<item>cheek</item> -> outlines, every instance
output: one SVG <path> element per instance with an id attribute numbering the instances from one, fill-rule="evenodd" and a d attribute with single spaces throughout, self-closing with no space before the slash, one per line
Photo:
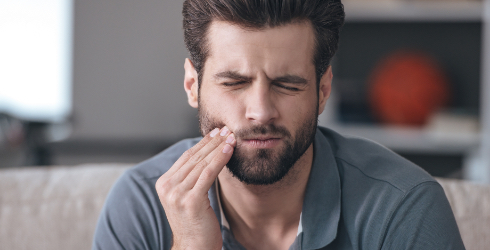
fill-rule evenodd
<path id="1" fill-rule="evenodd" d="M 314 97 L 309 99 L 304 99 L 300 101 L 289 107 L 288 115 L 290 116 L 289 120 L 290 128 L 290 132 L 294 134 L 294 137 L 296 137 L 307 129 L 314 124 L 315 124 L 318 118 L 317 111 L 318 106 Z"/>
<path id="2" fill-rule="evenodd" d="M 238 107 L 241 106 L 238 101 L 237 98 L 233 98 L 225 94 L 220 94 L 215 96 L 215 98 L 211 98 L 207 103 L 209 103 L 209 106 L 213 108 L 216 112 L 217 113 L 229 116 L 234 113 L 238 112 Z"/>
<path id="3" fill-rule="evenodd" d="M 307 108 L 307 105 L 297 105 L 297 102 L 296 105 L 293 105 L 283 106 L 281 114 L 283 120 L 289 128 L 290 132 L 294 133 L 294 131 L 297 131 L 305 122 L 307 120 L 311 119 L 312 108 L 311 107 Z"/>
<path id="4" fill-rule="evenodd" d="M 296 124 L 297 123 L 302 123 L 306 117 L 311 117 L 311 114 L 316 112 L 317 107 L 318 107 L 316 95 L 309 94 L 297 98 L 284 100 L 279 107 L 280 107 L 282 116 L 286 119 L 294 120 Z"/>
<path id="5" fill-rule="evenodd" d="M 223 124 L 228 126 L 231 130 L 235 127 L 239 121 L 240 115 L 244 116 L 243 115 L 241 102 L 235 96 L 231 96 L 223 93 L 219 94 L 214 94 L 212 98 L 203 98 L 200 105 L 204 108 L 204 110 L 210 118 Z"/>

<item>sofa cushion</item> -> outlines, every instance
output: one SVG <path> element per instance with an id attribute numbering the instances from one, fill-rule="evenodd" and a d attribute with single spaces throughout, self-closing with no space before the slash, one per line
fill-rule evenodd
<path id="1" fill-rule="evenodd" d="M 37 249 L 41 250 L 72 249 L 90 249 L 97 219 L 108 192 L 115 181 L 131 165 L 123 164 L 97 164 L 66 167 L 27 167 L 11 169 L 4 169 L 0 171 L 0 235 L 1 249 Z"/>
<path id="2" fill-rule="evenodd" d="M 490 243 L 490 186 L 458 180 L 437 178 L 437 180 L 442 186 L 450 203 L 458 225 L 465 246 L 467 250 L 478 249 L 489 249 Z"/>

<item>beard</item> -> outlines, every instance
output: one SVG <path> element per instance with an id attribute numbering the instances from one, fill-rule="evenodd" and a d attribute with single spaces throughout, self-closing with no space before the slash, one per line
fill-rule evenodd
<path id="1" fill-rule="evenodd" d="M 255 125 L 248 128 L 239 129 L 233 132 L 236 138 L 237 144 L 231 157 L 226 166 L 235 178 L 246 184 L 257 185 L 271 185 L 283 179 L 290 171 L 298 160 L 306 151 L 313 141 L 316 133 L 318 115 L 318 104 L 316 109 L 304 119 L 304 122 L 296 129 L 294 138 L 291 134 L 285 127 L 272 124 L 262 125 Z M 260 149 L 254 149 L 246 150 L 240 142 L 242 138 L 252 138 L 260 135 L 265 135 L 277 138 L 281 138 L 284 143 L 280 148 Z M 206 111 L 199 99 L 198 111 L 199 117 L 199 125 L 201 133 L 204 136 L 215 128 L 221 128 L 225 126 L 224 122 L 213 117 Z"/>

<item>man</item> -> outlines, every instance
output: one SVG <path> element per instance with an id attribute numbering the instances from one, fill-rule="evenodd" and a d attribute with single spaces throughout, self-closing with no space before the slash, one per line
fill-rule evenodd
<path id="1" fill-rule="evenodd" d="M 323 110 L 331 90 L 332 72 L 329 63 L 337 48 L 339 32 L 344 20 L 343 5 L 336 0 L 185 0 L 183 9 L 185 40 L 192 59 L 186 59 L 184 85 L 189 104 L 199 110 L 200 128 L 203 137 L 181 141 L 153 158 L 127 171 L 114 186 L 99 219 L 93 249 L 464 249 L 455 220 L 441 186 L 421 169 L 379 145 L 362 139 L 345 137 L 325 128 L 317 127 L 317 117 Z"/>

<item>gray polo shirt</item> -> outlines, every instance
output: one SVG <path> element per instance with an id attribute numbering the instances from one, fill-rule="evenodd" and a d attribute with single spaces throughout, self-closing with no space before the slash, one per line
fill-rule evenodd
<path id="1" fill-rule="evenodd" d="M 290 249 L 399 249 L 464 249 L 463 244 L 452 211 L 442 188 L 432 177 L 420 168 L 389 150 L 373 142 L 359 138 L 343 136 L 327 128 L 319 127 L 315 136 L 313 164 L 309 178 L 297 237 Z M 98 221 L 92 249 L 171 249 L 172 232 L 154 187 L 157 179 L 170 168 L 183 152 L 197 143 L 201 138 L 182 140 L 154 157 L 128 170 L 115 184 L 109 194 Z M 221 211 L 215 184 L 209 191 L 211 204 L 221 225 L 224 249 L 245 249 L 234 238 Z"/>

